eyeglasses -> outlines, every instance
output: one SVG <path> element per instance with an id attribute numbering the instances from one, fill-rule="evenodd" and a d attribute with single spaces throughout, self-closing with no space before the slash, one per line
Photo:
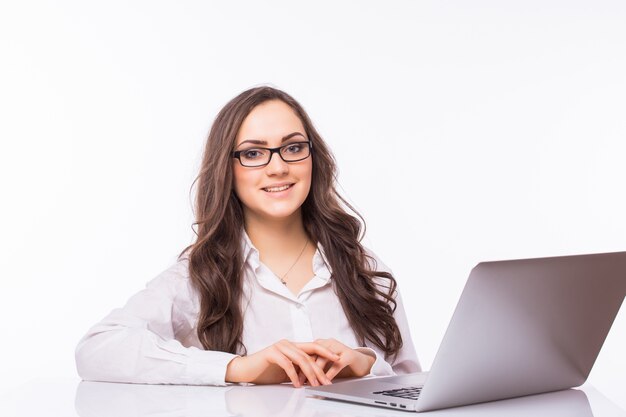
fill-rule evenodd
<path id="1" fill-rule="evenodd" d="M 312 144 L 308 141 L 304 142 L 294 142 L 275 148 L 267 148 L 259 147 L 236 151 L 232 152 L 232 157 L 238 159 L 241 165 L 245 167 L 260 167 L 269 164 L 274 153 L 278 153 L 283 161 L 288 163 L 301 161 L 307 158 L 311 155 Z"/>

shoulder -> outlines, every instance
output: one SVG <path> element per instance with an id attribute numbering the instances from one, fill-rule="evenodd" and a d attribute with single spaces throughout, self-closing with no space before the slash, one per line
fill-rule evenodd
<path id="1" fill-rule="evenodd" d="M 189 264 L 187 259 L 179 259 L 164 270 L 151 280 L 147 284 L 148 287 L 154 286 L 165 285 L 188 280 L 189 278 Z"/>
<path id="2" fill-rule="evenodd" d="M 194 294 L 191 284 L 189 270 L 189 260 L 186 258 L 181 258 L 160 273 L 146 284 L 146 289 L 157 293 L 165 297 L 170 298 L 190 297 Z"/>

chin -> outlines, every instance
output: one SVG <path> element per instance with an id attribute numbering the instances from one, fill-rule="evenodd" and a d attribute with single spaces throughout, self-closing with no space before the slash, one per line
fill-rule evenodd
<path id="1" fill-rule="evenodd" d="M 300 206 L 293 205 L 280 207 L 268 207 L 267 205 L 262 207 L 254 211 L 260 217 L 265 218 L 269 220 L 284 220 L 288 219 L 293 216 L 299 214 L 300 210 Z"/>
<path id="2" fill-rule="evenodd" d="M 289 219 L 291 217 L 299 213 L 299 212 L 298 208 L 294 210 L 285 210 L 267 211 L 261 212 L 262 216 L 270 219 L 279 220 Z"/>

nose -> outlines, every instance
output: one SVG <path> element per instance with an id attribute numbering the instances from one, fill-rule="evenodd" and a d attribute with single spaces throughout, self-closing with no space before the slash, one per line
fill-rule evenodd
<path id="1" fill-rule="evenodd" d="M 284 175 L 288 173 L 289 169 L 288 165 L 281 157 L 277 152 L 270 154 L 270 160 L 266 167 L 266 173 L 269 175 Z"/>

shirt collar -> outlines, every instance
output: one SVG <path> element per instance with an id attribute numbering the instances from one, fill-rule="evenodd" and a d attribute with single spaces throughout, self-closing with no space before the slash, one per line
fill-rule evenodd
<path id="1" fill-rule="evenodd" d="M 253 244 L 250 239 L 247 233 L 244 228 L 242 235 L 241 244 L 243 259 L 244 263 L 249 262 L 253 269 L 259 268 L 260 262 L 259 253 L 257 249 Z"/>

